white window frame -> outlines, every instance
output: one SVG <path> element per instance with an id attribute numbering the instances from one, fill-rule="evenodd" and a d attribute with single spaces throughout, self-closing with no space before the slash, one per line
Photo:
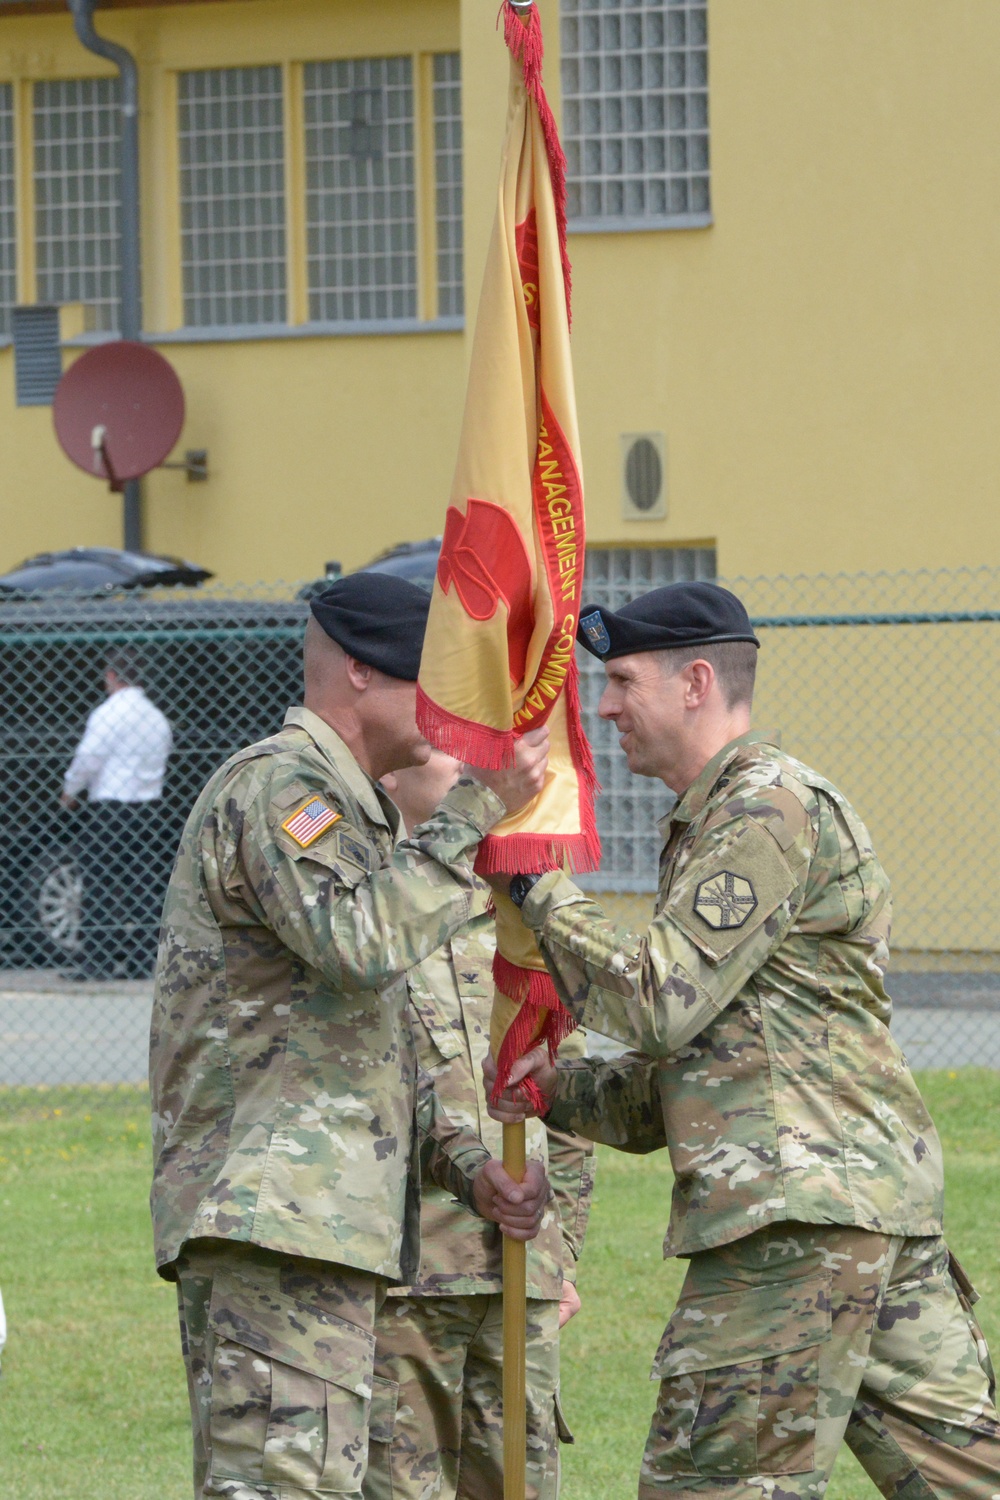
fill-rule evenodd
<path id="1" fill-rule="evenodd" d="M 0 342 L 6 342 L 11 336 L 10 315 L 17 298 L 17 176 L 15 110 L 15 86 L 8 82 L 0 82 Z"/>
<path id="2" fill-rule="evenodd" d="M 178 180 L 183 317 L 185 329 L 210 328 L 284 327 L 288 321 L 288 250 L 286 224 L 284 82 L 280 65 L 185 70 L 178 75 L 177 123 L 179 163 Z M 265 131 L 259 123 L 260 108 L 270 106 L 273 117 Z M 229 254 L 234 247 L 247 249 L 247 254 Z M 233 109 L 244 116 L 233 124 Z"/>
<path id="3" fill-rule="evenodd" d="M 463 124 L 461 106 L 461 53 L 435 53 L 433 60 L 434 195 L 436 228 L 436 267 L 438 309 L 441 316 L 463 318 L 465 313 L 464 243 Z"/>
<path id="4" fill-rule="evenodd" d="M 708 227 L 712 223 L 709 128 L 707 0 L 561 0 L 563 139 L 568 158 L 569 228 L 573 233 Z"/>
<path id="5" fill-rule="evenodd" d="M 36 298 L 41 303 L 81 303 L 91 310 L 94 326 L 106 334 L 118 331 L 120 282 L 119 247 L 119 86 L 117 78 L 82 77 L 35 81 L 32 88 L 33 136 L 34 225 Z M 67 129 L 53 141 L 44 127 L 46 120 L 75 114 L 77 127 L 90 123 L 95 129 Z M 95 284 L 95 278 L 107 280 L 103 290 Z"/>
<path id="6" fill-rule="evenodd" d="M 305 144 L 307 275 L 310 322 L 344 324 L 419 320 L 419 273 L 416 88 L 412 56 L 404 54 L 305 63 L 303 85 Z M 333 302 L 337 311 L 315 310 L 325 302 Z"/>

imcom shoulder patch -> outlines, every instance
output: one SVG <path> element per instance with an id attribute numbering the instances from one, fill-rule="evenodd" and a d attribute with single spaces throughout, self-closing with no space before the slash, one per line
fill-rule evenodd
<path id="1" fill-rule="evenodd" d="M 313 844 L 322 834 L 342 819 L 342 814 L 331 807 L 319 797 L 311 797 L 281 824 L 282 829 L 302 848 L 306 848 Z"/>
<path id="2" fill-rule="evenodd" d="M 666 912 L 711 962 L 719 962 L 750 939 L 786 899 L 794 893 L 798 879 L 773 836 L 749 817 L 734 834 L 712 849 L 712 839 L 700 858 L 697 847 L 675 888 L 670 891 Z"/>
<path id="3" fill-rule="evenodd" d="M 717 931 L 729 930 L 743 926 L 758 905 L 753 886 L 749 879 L 724 870 L 700 882 L 696 889 L 693 903 L 694 911 L 708 926 Z"/>

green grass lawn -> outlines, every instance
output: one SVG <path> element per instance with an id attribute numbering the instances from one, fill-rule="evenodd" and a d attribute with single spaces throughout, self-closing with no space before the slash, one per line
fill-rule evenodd
<path id="1" fill-rule="evenodd" d="M 10 1327 L 0 1390 L 0 1466 L 4 1493 L 21 1500 L 188 1500 L 190 1496 L 187 1400 L 177 1342 L 173 1291 L 152 1270 L 148 1213 L 149 1148 L 145 1104 L 139 1095 L 82 1106 L 53 1093 L 46 1109 L 5 1116 L 0 1126 L 0 1278 Z M 638 1160 L 603 1152 L 590 1236 L 579 1280 L 584 1309 L 565 1333 L 564 1404 L 578 1443 L 564 1453 L 564 1500 L 617 1500 L 634 1494 L 639 1456 L 655 1393 L 647 1371 L 684 1268 L 659 1258 L 670 1188 L 664 1156 Z M 922 1087 L 944 1137 L 948 1163 L 948 1236 L 984 1296 L 979 1311 L 994 1348 L 1000 1347 L 1000 1275 L 996 1254 L 996 1226 L 1000 1201 L 1000 1074 L 984 1070 L 923 1074 Z M 877 1500 L 874 1489 L 847 1456 L 840 1462 L 826 1500 Z"/>
<path id="2" fill-rule="evenodd" d="M 641 1453 L 657 1390 L 648 1377 L 652 1357 L 684 1274 L 684 1262 L 661 1260 L 661 1243 L 669 1205 L 670 1176 L 662 1154 L 638 1160 L 604 1149 L 598 1168 L 598 1187 L 578 1284 L 584 1308 L 563 1334 L 563 1404 L 578 1441 L 564 1451 L 564 1500 L 601 1500 L 634 1495 Z M 1000 1350 L 1000 1272 L 996 1250 L 1000 1197 L 1000 1073 L 971 1068 L 960 1073 L 921 1073 L 919 1083 L 944 1140 L 947 1180 L 946 1226 L 950 1242 L 983 1296 L 977 1309 L 994 1352 Z M 880 1500 L 878 1492 L 845 1448 L 825 1500 Z"/>

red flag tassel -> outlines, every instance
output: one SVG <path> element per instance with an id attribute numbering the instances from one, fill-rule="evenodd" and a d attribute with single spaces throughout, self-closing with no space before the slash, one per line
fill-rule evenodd
<path id="1" fill-rule="evenodd" d="M 556 835 L 525 832 L 498 836 L 487 835 L 479 846 L 474 867 L 477 874 L 514 873 L 534 874 L 565 868 L 574 873 L 593 871 L 600 866 L 601 847 L 596 821 L 595 800 L 601 789 L 596 773 L 590 744 L 583 729 L 579 697 L 579 669 L 575 657 L 569 661 L 564 693 L 571 758 L 578 778 L 580 834 Z"/>
<path id="2" fill-rule="evenodd" d="M 572 275 L 567 240 L 566 161 L 554 116 L 545 94 L 542 79 L 542 68 L 544 51 L 540 18 L 535 5 L 523 17 L 505 2 L 504 34 L 506 45 L 522 69 L 525 87 L 537 107 L 549 162 L 565 288 L 568 322 L 572 323 L 571 300 Z"/>
<path id="3" fill-rule="evenodd" d="M 497 951 L 493 963 L 493 976 L 498 989 L 513 1000 L 520 1002 L 520 1007 L 503 1039 L 497 1059 L 497 1075 L 491 1095 L 493 1103 L 498 1100 L 507 1086 L 514 1063 L 534 1046 L 545 1044 L 553 1061 L 562 1041 L 576 1028 L 577 1022 L 559 1000 L 553 981 L 547 971 L 528 970 L 514 964 Z M 530 1078 L 519 1085 L 534 1111 L 543 1111 L 546 1103 L 536 1086 Z M 547 1012 L 544 1023 L 539 1028 L 539 1013 L 542 1009 Z"/>
<path id="4" fill-rule="evenodd" d="M 429 698 L 418 682 L 417 689 L 417 721 L 420 731 L 438 749 L 473 766 L 496 770 L 514 765 L 516 737 L 513 731 L 495 729 L 461 717 L 450 712 Z"/>

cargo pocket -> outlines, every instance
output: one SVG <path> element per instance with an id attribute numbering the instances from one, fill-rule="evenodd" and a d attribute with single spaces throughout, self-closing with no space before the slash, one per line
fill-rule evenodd
<path id="1" fill-rule="evenodd" d="M 980 1299 L 979 1294 L 956 1256 L 949 1250 L 949 1272 L 961 1305 L 965 1314 L 973 1340 L 976 1346 L 979 1363 L 987 1382 L 990 1400 L 995 1404 L 997 1391 L 996 1377 L 985 1336 L 973 1308 Z"/>
<path id="2" fill-rule="evenodd" d="M 832 1336 L 828 1276 L 822 1275 L 685 1300 L 674 1311 L 654 1360 L 652 1378 L 662 1381 L 643 1469 L 651 1475 L 713 1477 L 791 1474 L 813 1469 L 818 1398 L 820 1348 Z"/>
<path id="3" fill-rule="evenodd" d="M 397 1465 L 400 1461 L 400 1449 L 406 1450 L 407 1445 L 405 1439 L 399 1446 L 394 1443 L 396 1418 L 399 1396 L 399 1384 L 375 1375 L 373 1385 L 369 1431 L 368 1464 L 364 1484 L 365 1500 L 391 1500 L 392 1495 L 408 1493 L 405 1472 L 400 1472 L 398 1490 L 395 1483 Z"/>
<path id="4" fill-rule="evenodd" d="M 942 1249 L 937 1263 L 948 1267 L 934 1275 L 917 1274 L 891 1285 L 882 1301 L 863 1379 L 863 1390 L 874 1395 L 882 1406 L 896 1408 L 921 1424 L 946 1423 L 955 1428 L 974 1428 L 995 1398 L 995 1381 L 986 1342 L 971 1306 L 977 1294 L 963 1271 Z"/>
<path id="5" fill-rule="evenodd" d="M 375 1375 L 373 1380 L 369 1432 L 371 1441 L 390 1445 L 393 1441 L 399 1393 L 398 1383 Z"/>
<path id="6" fill-rule="evenodd" d="M 285 1487 L 286 1494 L 341 1493 L 359 1491 L 366 1461 L 375 1338 L 358 1326 L 287 1296 L 229 1275 L 215 1278 L 209 1321 L 215 1337 L 211 1418 L 211 1479 L 238 1479 L 246 1483 Z"/>

